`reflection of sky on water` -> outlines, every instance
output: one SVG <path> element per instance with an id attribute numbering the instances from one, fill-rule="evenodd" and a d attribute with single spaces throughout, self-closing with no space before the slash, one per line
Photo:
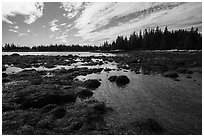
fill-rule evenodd
<path id="1" fill-rule="evenodd" d="M 66 56 L 70 54 L 74 56 L 76 55 L 81 57 L 83 56 L 87 57 L 88 56 L 116 56 L 116 54 L 107 53 L 103 53 L 87 52 L 2 52 L 2 55 L 12 55 L 14 53 L 18 53 L 20 55 L 43 55 L 47 56 L 45 55 L 52 56 Z"/>
<path id="2" fill-rule="evenodd" d="M 101 65 L 90 65 L 86 64 L 89 62 L 81 62 L 81 60 L 82 59 L 78 58 L 74 61 L 79 61 L 75 63 L 73 63 L 70 65 L 56 65 L 56 67 L 52 68 L 47 68 L 43 66 L 37 67 L 32 66 L 31 68 L 27 68 L 23 69 L 19 67 L 15 67 L 12 65 L 10 65 L 10 66 L 6 64 L 5 66 L 7 67 L 6 70 L 7 71 L 2 71 L 8 74 L 13 73 L 17 73 L 23 70 L 27 70 L 34 69 L 38 71 L 43 71 L 43 70 L 47 71 L 51 71 L 57 69 L 67 69 L 78 68 L 82 68 L 87 67 L 88 69 L 101 68 L 117 69 L 117 63 L 115 62 L 108 62 Z M 98 61 L 102 61 L 102 59 L 92 59 L 92 61 L 96 62 Z"/>

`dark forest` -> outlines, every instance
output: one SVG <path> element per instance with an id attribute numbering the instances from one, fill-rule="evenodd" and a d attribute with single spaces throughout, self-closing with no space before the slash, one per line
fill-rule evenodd
<path id="1" fill-rule="evenodd" d="M 31 51 L 36 52 L 41 51 L 39 52 L 48 51 L 101 51 L 106 51 L 121 50 L 125 51 L 132 50 L 165 50 L 176 49 L 183 50 L 181 49 L 190 50 L 201 50 L 202 48 L 202 34 L 198 31 L 197 27 L 196 29 L 192 27 L 189 31 L 182 29 L 181 29 L 174 31 L 169 31 L 167 27 L 163 30 L 158 27 L 154 28 L 156 29 L 146 29 L 143 31 L 137 32 L 133 32 L 129 37 L 119 36 L 116 39 L 116 40 L 109 44 L 106 40 L 101 46 L 81 45 L 68 45 L 62 44 L 46 45 L 42 45 L 30 47 L 26 46 L 19 46 L 12 43 L 12 44 L 7 43 L 3 46 L 2 51 L 4 52 L 15 51 L 24 52 Z"/>

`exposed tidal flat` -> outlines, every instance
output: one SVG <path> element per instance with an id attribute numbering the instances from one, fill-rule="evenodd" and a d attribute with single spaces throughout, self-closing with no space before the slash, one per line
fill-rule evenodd
<path id="1" fill-rule="evenodd" d="M 32 54 L 28 53 L 3 53 L 2 60 L 2 132 L 4 134 L 97 134 L 114 134 L 112 135 L 124 134 L 202 134 L 202 53 L 199 51 L 187 52 L 189 51 L 175 51 L 156 52 L 150 51 L 137 51 L 133 52 L 112 54 L 106 53 L 64 53 L 59 55 L 59 53 Z"/>

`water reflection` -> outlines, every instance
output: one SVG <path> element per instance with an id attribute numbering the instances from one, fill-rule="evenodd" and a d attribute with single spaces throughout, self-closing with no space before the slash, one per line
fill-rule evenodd
<path id="1" fill-rule="evenodd" d="M 2 52 L 2 55 L 12 55 L 14 53 L 18 53 L 20 55 L 43 55 L 47 56 L 45 55 L 50 56 L 66 56 L 70 54 L 74 56 L 76 55 L 82 57 L 82 56 L 86 57 L 91 56 L 116 56 L 116 54 L 107 53 L 103 53 L 89 52 Z"/>

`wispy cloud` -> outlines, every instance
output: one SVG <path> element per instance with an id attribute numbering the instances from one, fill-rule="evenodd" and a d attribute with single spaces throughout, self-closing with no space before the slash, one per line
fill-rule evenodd
<path id="1" fill-rule="evenodd" d="M 44 5 L 43 3 L 32 3 L 28 2 L 22 3 L 13 3 L 5 2 L 3 3 L 2 4 L 2 20 L 10 24 L 12 24 L 14 23 L 7 18 L 10 16 L 15 16 L 16 14 L 20 14 L 25 16 L 25 20 L 24 22 L 28 24 L 30 24 L 34 22 L 43 15 L 43 11 Z"/>
<path id="2" fill-rule="evenodd" d="M 16 26 L 13 28 L 18 29 L 19 29 L 19 26 Z"/>
<path id="3" fill-rule="evenodd" d="M 84 8 L 83 3 L 84 2 L 62 2 L 62 5 L 59 7 L 62 8 L 67 12 L 63 14 L 65 16 L 69 18 L 73 18 L 74 17 L 81 12 L 79 11 L 82 10 Z"/>
<path id="4" fill-rule="evenodd" d="M 66 24 L 67 23 L 64 23 L 60 24 L 60 26 L 65 26 Z"/>
<path id="5" fill-rule="evenodd" d="M 153 28 L 157 26 L 163 27 L 166 26 L 170 26 L 170 28 L 175 28 L 179 24 L 183 24 L 183 27 L 187 27 L 187 25 L 192 25 L 191 22 L 198 22 L 201 18 L 201 3 L 90 3 L 82 12 L 81 16 L 75 21 L 75 27 L 79 30 L 76 36 L 82 37 L 84 41 L 90 41 L 90 42 L 94 40 L 96 43 L 101 41 L 107 40 L 111 41 L 117 37 L 117 35 L 128 35 L 134 31 L 138 31 L 147 28 Z"/>
<path id="6" fill-rule="evenodd" d="M 55 23 L 59 21 L 60 20 L 55 19 L 49 23 L 50 25 L 50 30 L 53 32 L 60 30 L 58 27 L 60 26 Z"/>
<path id="7" fill-rule="evenodd" d="M 24 33 L 19 33 L 18 35 L 19 37 L 24 36 L 28 36 L 28 34 Z"/>
<path id="8" fill-rule="evenodd" d="M 18 31 L 16 30 L 10 29 L 7 31 L 18 33 Z"/>

